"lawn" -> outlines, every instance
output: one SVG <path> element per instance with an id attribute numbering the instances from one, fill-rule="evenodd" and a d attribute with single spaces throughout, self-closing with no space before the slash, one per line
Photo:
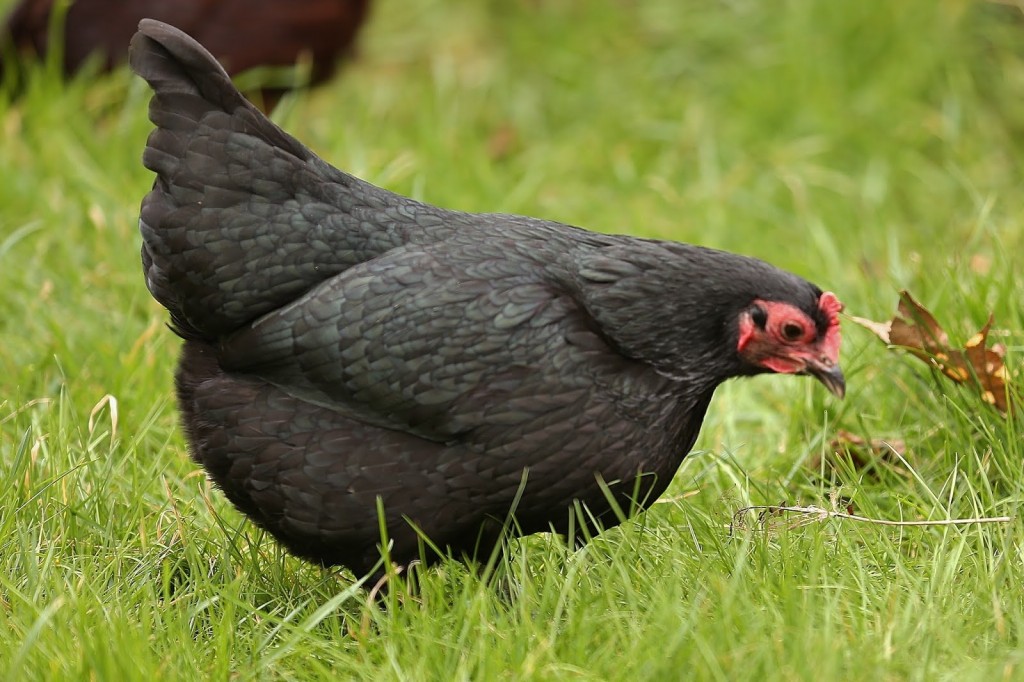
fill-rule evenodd
<path id="1" fill-rule="evenodd" d="M 1024 680 L 1024 425 L 846 320 L 843 359 L 850 391 L 841 403 L 813 381 L 770 376 L 728 383 L 715 396 L 699 442 L 664 497 L 650 511 L 575 552 L 548 535 L 513 543 L 492 582 L 454 562 L 426 571 L 415 590 L 397 581 L 383 607 L 370 603 L 352 575 L 319 570 L 288 556 L 231 508 L 189 460 L 171 394 L 178 342 L 142 280 L 136 214 L 153 176 L 141 166 L 149 90 L 125 71 L 63 83 L 40 67 L 17 100 L 0 91 L 0 669 L 11 679 L 248 679 L 487 680 L 491 679 Z M 838 293 L 850 314 L 885 321 L 908 288 L 962 345 L 993 315 L 1009 371 L 1021 374 L 1024 335 L 1024 13 L 1010 3 L 963 0 L 760 1 L 380 0 L 356 60 L 328 86 L 284 99 L 274 120 L 333 164 L 395 191 L 447 207 L 530 214 L 605 231 L 690 241 L 762 257 Z M 843 518 L 755 512 L 732 524 L 741 507 L 782 502 L 894 521 L 1012 517 L 1010 521 L 922 526 L 886 526 Z M 831 455 L 839 430 L 903 446 L 844 462 Z"/>

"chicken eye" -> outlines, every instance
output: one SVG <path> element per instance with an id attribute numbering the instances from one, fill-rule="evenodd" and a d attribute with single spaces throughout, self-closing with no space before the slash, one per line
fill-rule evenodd
<path id="1" fill-rule="evenodd" d="M 761 306 L 755 305 L 750 311 L 751 320 L 753 321 L 756 326 L 763 330 L 767 323 L 767 313 Z"/>
<path id="2" fill-rule="evenodd" d="M 803 326 L 796 322 L 787 322 L 782 325 L 781 331 L 784 338 L 789 341 L 795 341 L 802 337 L 804 333 Z"/>

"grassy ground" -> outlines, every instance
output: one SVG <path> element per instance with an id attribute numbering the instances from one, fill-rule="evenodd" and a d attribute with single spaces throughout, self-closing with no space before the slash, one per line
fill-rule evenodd
<path id="1" fill-rule="evenodd" d="M 349 576 L 328 574 L 292 559 L 235 513 L 188 460 L 170 396 L 177 343 L 143 285 L 138 258 L 137 207 L 152 178 L 138 162 L 147 132 L 147 90 L 126 73 L 61 86 L 43 70 L 33 76 L 19 101 L 0 96 L 0 664 L 10 679 L 768 679 L 1024 679 L 1024 530 L 1020 521 L 983 525 L 893 528 L 835 519 L 801 525 L 772 516 L 764 529 L 729 530 L 733 513 L 746 504 L 830 504 L 837 493 L 865 517 L 932 520 L 1018 514 L 1024 493 L 1022 428 L 847 323 L 844 354 L 850 392 L 841 404 L 811 382 L 769 377 L 726 385 L 715 398 L 696 452 L 688 458 L 665 498 L 648 513 L 575 553 L 544 536 L 511 546 L 509 565 L 493 587 L 455 563 L 427 572 L 416 595 L 397 588 L 389 609 L 372 608 Z M 359 61 L 331 86 L 284 101 L 276 119 L 333 163 L 394 190 L 446 206 L 533 214 L 599 229 L 699 242 L 763 257 L 838 292 L 853 314 L 883 319 L 894 310 L 897 290 L 909 287 L 963 342 L 994 312 L 1014 369 L 1024 356 L 1024 281 L 1018 276 L 1024 244 L 1024 14 L 1001 4 L 962 0 L 636 2 L 381 0 Z M 906 442 L 906 460 L 864 467 L 816 465 L 838 429 Z"/>

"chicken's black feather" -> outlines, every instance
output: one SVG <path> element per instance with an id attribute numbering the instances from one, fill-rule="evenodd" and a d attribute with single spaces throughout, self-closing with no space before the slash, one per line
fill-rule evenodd
<path id="1" fill-rule="evenodd" d="M 753 372 L 737 354 L 736 316 L 755 299 L 787 301 L 816 316 L 819 288 L 755 259 L 683 244 L 601 234 L 525 217 L 448 211 L 398 196 L 330 167 L 243 99 L 211 56 L 197 43 L 171 26 L 144 20 L 131 46 L 131 66 L 156 90 L 149 112 L 155 126 L 143 162 L 158 178 L 142 205 L 143 262 L 148 286 L 186 340 L 177 376 L 178 398 L 192 454 L 234 504 L 300 556 L 365 572 L 379 559 L 378 500 L 382 501 L 394 560 L 402 563 L 418 557 L 417 527 L 438 546 L 459 554 L 491 550 L 515 499 L 517 527 L 524 533 L 569 529 L 569 510 L 580 501 L 605 525 L 618 524 L 605 490 L 625 509 L 648 503 L 662 493 L 694 442 L 715 387 L 730 377 Z"/>

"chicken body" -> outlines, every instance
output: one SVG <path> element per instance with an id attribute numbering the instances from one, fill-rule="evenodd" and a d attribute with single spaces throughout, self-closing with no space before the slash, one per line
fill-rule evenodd
<path id="1" fill-rule="evenodd" d="M 125 49 L 140 20 L 146 17 L 156 18 L 182 28 L 198 38 L 234 75 L 261 66 L 291 67 L 306 56 L 311 60 L 310 84 L 325 81 L 334 71 L 337 61 L 351 51 L 357 35 L 368 14 L 369 0 L 201 0 L 76 0 L 68 6 L 60 24 L 63 41 L 61 52 L 65 72 L 72 73 L 78 70 L 90 56 L 97 55 L 106 70 L 125 62 Z M 8 40 L 16 53 L 30 53 L 41 57 L 49 51 L 55 0 L 22 0 L 10 13 L 0 31 L 0 47 Z M 267 108 L 283 92 L 283 88 L 267 88 L 263 93 Z M 0 61 L 0 75 L 6 66 Z"/>
<path id="2" fill-rule="evenodd" d="M 512 515 L 517 533 L 553 530 L 577 536 L 583 523 L 597 529 L 619 523 L 614 507 L 633 512 L 659 497 L 692 447 L 714 390 L 728 378 L 771 371 L 815 374 L 840 394 L 836 299 L 802 279 L 754 259 L 684 244 L 603 234 L 527 217 L 448 211 L 393 194 L 331 167 L 266 119 L 235 90 L 226 74 L 200 45 L 172 27 L 147 19 L 131 44 L 131 67 L 155 88 L 149 115 L 155 124 L 143 161 L 158 176 L 140 211 L 146 284 L 185 340 L 177 376 L 178 400 L 192 455 L 238 508 L 301 557 L 367 574 L 381 559 L 378 511 L 382 511 L 393 560 L 401 564 L 420 557 L 424 537 L 443 553 L 486 558 Z M 797 323 L 806 337 L 789 339 Z"/>

